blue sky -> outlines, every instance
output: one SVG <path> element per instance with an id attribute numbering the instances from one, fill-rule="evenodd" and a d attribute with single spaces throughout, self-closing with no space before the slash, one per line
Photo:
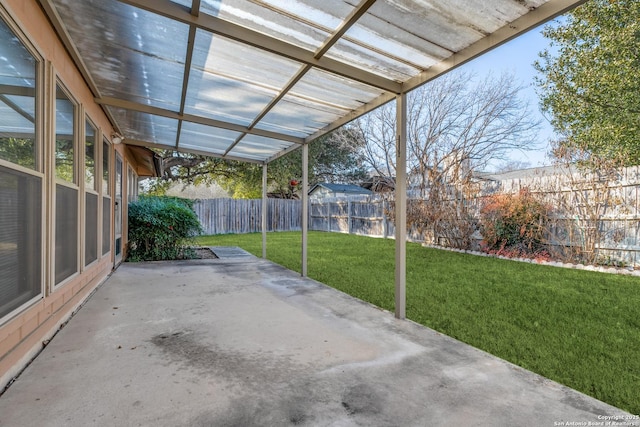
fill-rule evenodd
<path id="1" fill-rule="evenodd" d="M 504 71 L 513 72 L 522 86 L 526 87 L 521 94 L 530 104 L 530 109 L 541 121 L 539 140 L 539 149 L 525 152 L 515 151 L 509 154 L 512 159 L 530 163 L 532 167 L 539 166 L 549 163 L 546 157 L 549 148 L 548 141 L 554 138 L 554 132 L 550 124 L 540 111 L 538 97 L 535 92 L 534 77 L 538 74 L 533 67 L 534 60 L 538 59 L 538 53 L 547 47 L 549 43 L 541 34 L 542 26 L 528 32 L 521 36 L 464 65 L 461 69 L 475 71 L 481 77 L 490 72 L 498 75 Z"/>

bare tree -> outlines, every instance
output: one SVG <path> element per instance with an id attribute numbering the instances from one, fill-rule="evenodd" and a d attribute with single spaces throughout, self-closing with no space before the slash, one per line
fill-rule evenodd
<path id="1" fill-rule="evenodd" d="M 625 214 L 629 210 L 620 194 L 624 162 L 622 158 L 605 158 L 601 156 L 594 156 L 589 152 L 579 147 L 573 146 L 565 140 L 554 143 L 553 155 L 557 173 L 540 182 L 540 191 L 545 193 L 555 209 L 548 235 L 554 257 L 567 261 L 593 264 L 602 263 L 601 248 L 605 240 L 612 231 L 615 235 L 622 230 L 608 230 L 603 227 L 603 219 L 610 213 Z"/>
<path id="2" fill-rule="evenodd" d="M 516 84 L 513 74 L 491 75 L 477 82 L 473 73 L 457 71 L 443 76 L 411 92 L 408 96 L 407 141 L 407 162 L 409 185 L 418 201 L 409 204 L 408 226 L 425 231 L 431 229 L 433 239 L 437 244 L 444 236 L 446 244 L 457 247 L 466 247 L 471 243 L 470 235 L 475 228 L 472 209 L 468 202 L 470 194 L 474 191 L 473 172 L 485 168 L 490 161 L 505 159 L 509 150 L 535 148 L 539 121 L 533 119 L 528 104 L 519 97 L 521 86 Z M 390 102 L 355 122 L 366 141 L 365 158 L 370 168 L 383 177 L 395 177 L 395 145 L 396 127 L 395 104 Z"/>
<path id="3" fill-rule="evenodd" d="M 506 73 L 497 77 L 490 75 L 477 83 L 473 73 L 459 71 L 447 74 L 415 90 L 408 94 L 407 141 L 408 169 L 421 188 L 427 188 L 429 183 L 429 172 L 435 169 L 444 170 L 459 168 L 459 164 L 466 163 L 471 170 L 483 169 L 489 161 L 505 159 L 508 151 L 514 149 L 535 149 L 539 121 L 533 119 L 529 105 L 518 96 L 522 87 L 517 85 L 513 74 Z M 365 157 L 370 168 L 380 175 L 390 177 L 395 176 L 395 135 L 396 129 L 395 104 L 388 103 L 354 122 L 366 140 Z"/>
<path id="4" fill-rule="evenodd" d="M 364 149 L 364 159 L 366 164 L 378 175 L 382 177 L 391 178 L 395 177 L 395 145 L 396 125 L 395 108 L 392 104 L 387 104 L 356 120 L 353 125 L 359 132 L 362 136 L 365 142 Z"/>

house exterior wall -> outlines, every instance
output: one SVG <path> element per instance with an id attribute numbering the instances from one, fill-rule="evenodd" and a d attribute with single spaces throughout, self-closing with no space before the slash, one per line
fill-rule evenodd
<path id="1" fill-rule="evenodd" d="M 119 153 L 123 161 L 122 182 L 122 251 L 126 251 L 128 189 L 132 188 L 126 180 L 137 180 L 136 175 L 128 172 L 135 169 L 135 161 L 124 145 L 115 145 L 110 143 L 114 129 L 100 106 L 94 102 L 94 97 L 36 0 L 3 0 L 0 4 L 0 17 L 29 49 L 36 52 L 39 64 L 36 116 L 40 128 L 36 133 L 37 150 L 41 159 L 32 176 L 40 177 L 43 190 L 40 202 L 42 212 L 41 251 L 29 254 L 35 262 L 41 261 L 41 293 L 9 313 L 0 314 L 0 391 L 20 372 L 73 313 L 114 268 L 115 257 L 114 250 L 115 152 Z M 57 99 L 55 94 L 56 82 L 62 85 L 75 104 L 76 129 L 78 133 L 75 138 L 77 181 L 77 203 L 62 209 L 77 209 L 78 214 L 76 263 L 77 271 L 56 284 L 55 274 L 56 258 L 55 236 L 56 194 L 58 184 L 53 157 L 56 150 L 55 111 Z M 95 228 L 85 224 L 85 200 L 88 192 L 98 197 L 97 216 L 91 218 L 97 230 L 97 260 L 85 263 L 86 225 L 93 232 Z M 87 119 L 96 127 L 95 150 L 95 171 L 96 189 L 85 188 L 85 144 L 84 131 Z M 108 192 L 102 190 L 102 155 L 105 146 L 109 155 Z M 25 170 L 0 157 L 0 170 L 21 173 Z M 104 232 L 104 222 L 108 223 L 109 235 Z M 103 232 L 109 241 L 103 247 Z M 109 218 L 105 218 L 104 212 L 110 212 Z M 0 216 L 3 208 L 0 201 Z M 0 128 L 4 118 L 0 117 Z M 0 301 L 0 307 L 7 301 Z"/>

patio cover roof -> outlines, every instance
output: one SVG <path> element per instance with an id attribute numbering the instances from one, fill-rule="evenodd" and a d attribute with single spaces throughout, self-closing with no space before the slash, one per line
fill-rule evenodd
<path id="1" fill-rule="evenodd" d="M 332 130 L 459 65 L 572 8 L 586 0 L 171 0 L 39 0 L 96 97 L 127 144 L 178 150 L 264 164 Z"/>

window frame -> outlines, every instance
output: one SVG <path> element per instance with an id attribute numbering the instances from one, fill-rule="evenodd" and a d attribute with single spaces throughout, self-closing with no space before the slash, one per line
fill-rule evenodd
<path id="1" fill-rule="evenodd" d="M 53 175 L 56 184 L 62 184 L 71 188 L 80 189 L 81 182 L 80 165 L 80 154 L 79 146 L 80 134 L 84 134 L 79 125 L 79 117 L 80 103 L 75 99 L 62 80 L 56 75 L 55 82 L 55 86 L 53 94 L 54 98 L 52 115 L 53 123 L 53 137 L 52 146 L 54 158 L 53 169 Z M 57 154 L 57 113 L 56 104 L 58 87 L 62 91 L 73 107 L 73 143 L 73 165 L 72 169 L 73 175 L 73 180 L 69 181 L 58 177 L 57 172 L 57 167 L 55 161 L 55 157 Z"/>
<path id="2" fill-rule="evenodd" d="M 15 308 L 0 316 L 0 326 L 4 325 L 16 316 L 43 299 L 46 293 L 48 279 L 46 258 L 47 248 L 47 230 L 46 225 L 47 197 L 47 178 L 45 164 L 45 151 L 43 134 L 45 121 L 44 117 L 46 113 L 45 105 L 45 73 L 46 67 L 44 56 L 34 45 L 2 4 L 0 4 L 0 19 L 5 24 L 26 50 L 34 59 L 36 64 L 35 77 L 35 143 L 34 152 L 35 160 L 33 169 L 2 159 L 0 159 L 0 167 L 2 167 L 40 179 L 41 184 L 40 195 L 40 252 L 39 256 L 40 264 L 39 292 Z"/>
<path id="3" fill-rule="evenodd" d="M 82 272 L 83 256 L 83 243 L 81 239 L 83 235 L 82 225 L 84 225 L 81 209 L 83 204 L 81 198 L 84 194 L 81 187 L 84 181 L 81 176 L 80 160 L 84 160 L 80 154 L 80 140 L 84 133 L 82 129 L 84 125 L 81 114 L 80 104 L 54 70 L 52 94 L 53 98 L 51 115 L 53 132 L 52 137 L 52 174 L 53 180 L 51 200 L 52 216 L 53 220 L 51 224 L 52 244 L 51 250 L 52 256 L 52 268 L 51 291 L 55 291 L 74 279 Z M 56 214 L 57 204 L 57 185 L 76 190 L 77 194 L 76 205 L 76 213 L 78 220 L 76 224 L 76 253 L 75 257 L 76 263 L 75 271 L 56 284 L 56 259 L 57 253 L 56 249 L 57 237 L 56 231 L 58 218 Z M 73 168 L 74 182 L 70 182 L 57 176 L 55 160 L 57 150 L 56 143 L 57 132 L 56 127 L 56 105 L 58 88 L 60 88 L 73 106 L 73 159 L 74 163 Z"/>
<path id="4" fill-rule="evenodd" d="M 99 195 L 98 187 L 99 157 L 97 150 L 100 140 L 101 133 L 99 128 L 87 113 L 83 111 L 84 123 L 82 138 L 84 151 L 82 153 L 82 175 L 84 179 L 83 184 L 84 190 L 92 193 L 96 195 Z M 86 130 L 87 126 L 91 126 L 94 130 L 94 154 L 93 158 L 94 162 L 94 167 L 93 188 L 87 187 L 86 176 L 86 149 L 87 137 Z"/>
<path id="5" fill-rule="evenodd" d="M 81 255 L 81 271 L 86 270 L 99 261 L 101 257 L 101 248 L 100 235 L 102 231 L 100 217 L 100 194 L 98 190 L 98 181 L 100 170 L 100 157 L 98 147 L 102 149 L 101 141 L 102 133 L 100 129 L 86 112 L 82 110 L 81 114 L 84 119 L 83 131 L 81 137 L 83 148 L 80 162 L 82 171 L 81 172 L 83 179 L 81 183 L 83 189 L 81 202 L 82 206 L 81 225 L 82 231 L 81 244 L 82 242 Z M 96 198 L 96 208 L 97 210 L 95 219 L 96 245 L 96 256 L 94 260 L 87 262 L 87 228 L 88 224 L 87 219 L 87 195 L 94 195 Z M 86 175 L 87 165 L 86 159 L 87 133 L 87 126 L 91 126 L 94 132 L 94 149 L 93 158 L 94 164 L 93 189 L 87 185 Z"/>
<path id="6" fill-rule="evenodd" d="M 127 204 L 133 202 L 137 201 L 139 196 L 139 177 L 132 166 L 128 161 L 127 163 Z"/>
<path id="7" fill-rule="evenodd" d="M 113 161 L 113 147 L 111 142 L 107 139 L 106 135 L 102 134 L 102 141 L 100 151 L 100 171 L 99 202 L 100 219 L 99 246 L 99 260 L 107 256 L 111 256 L 113 250 L 112 243 L 113 227 L 112 220 L 113 216 L 112 195 L 111 182 L 113 173 L 112 169 Z M 108 200 L 109 210 L 109 218 L 104 218 L 104 206 L 105 200 Z M 106 165 L 108 173 L 106 184 L 106 188 L 104 181 L 104 169 Z M 104 240 L 105 236 L 108 240 L 109 250 L 105 252 L 104 250 L 105 244 Z M 108 221 L 109 225 L 108 236 L 105 235 L 105 221 Z M 108 152 L 107 164 L 105 165 L 105 147 Z"/>

